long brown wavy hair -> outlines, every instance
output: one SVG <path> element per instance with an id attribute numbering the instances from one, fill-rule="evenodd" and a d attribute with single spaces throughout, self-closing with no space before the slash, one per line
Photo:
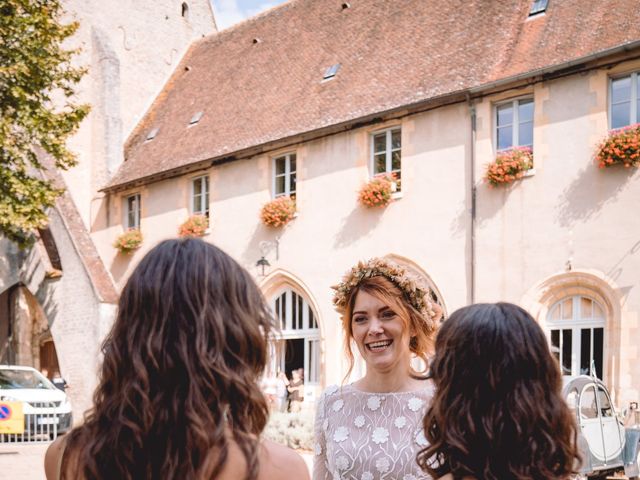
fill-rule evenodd
<path id="1" fill-rule="evenodd" d="M 410 341 L 410 351 L 423 360 L 424 364 L 428 366 L 428 356 L 432 350 L 435 332 L 438 319 L 429 320 L 411 305 L 397 286 L 384 276 L 375 276 L 362 280 L 351 292 L 346 307 L 342 313 L 342 323 L 344 334 L 344 350 L 350 366 L 344 378 L 348 378 L 354 366 L 354 357 L 351 348 L 351 341 L 353 337 L 352 320 L 352 314 L 358 292 L 363 291 L 375 297 L 384 303 L 400 317 L 406 328 L 413 332 Z M 411 369 L 411 373 L 414 378 L 424 378 L 424 372 L 417 372 Z M 440 306 L 436 306 L 437 312 L 441 314 Z"/>
<path id="2" fill-rule="evenodd" d="M 450 472 L 456 480 L 468 476 L 483 480 L 565 479 L 572 474 L 580 459 L 576 444 L 577 429 L 569 409 L 561 395 L 562 381 L 558 363 L 550 352 L 544 333 L 532 317 L 520 307 L 507 303 L 471 305 L 456 311 L 444 322 L 437 335 L 430 373 L 436 388 L 436 393 L 424 419 L 424 432 L 429 445 L 418 454 L 418 464 L 436 479 Z"/>
<path id="3" fill-rule="evenodd" d="M 101 347 L 104 357 L 99 385 L 94 395 L 94 404 L 83 425 L 70 432 L 62 467 L 63 478 L 106 479 L 213 479 L 222 471 L 228 456 L 230 442 L 237 444 L 243 453 L 247 467 L 246 479 L 256 478 L 258 471 L 258 437 L 268 419 L 268 405 L 256 382 L 267 363 L 268 337 L 272 327 L 272 318 L 261 293 L 248 273 L 228 255 L 214 246 L 197 239 L 166 240 L 150 251 L 135 269 L 121 293 L 115 325 Z"/>

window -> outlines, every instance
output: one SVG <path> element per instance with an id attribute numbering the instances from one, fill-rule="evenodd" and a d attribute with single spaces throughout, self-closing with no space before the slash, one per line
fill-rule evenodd
<path id="1" fill-rule="evenodd" d="M 559 301 L 550 309 L 547 322 L 550 334 L 551 348 L 554 354 L 559 361 L 564 375 L 589 375 L 592 361 L 598 377 L 603 379 L 604 355 L 604 338 L 605 318 L 601 306 L 594 300 L 585 296 L 574 296 Z"/>
<path id="2" fill-rule="evenodd" d="M 295 196 L 296 192 L 296 154 L 293 153 L 274 158 L 274 196 L 277 197 L 286 195 Z"/>
<path id="3" fill-rule="evenodd" d="M 373 166 L 372 171 L 374 176 L 378 175 L 391 174 L 393 173 L 397 180 L 400 180 L 401 174 L 401 128 L 393 128 L 381 132 L 377 132 L 372 135 L 372 162 Z"/>
<path id="4" fill-rule="evenodd" d="M 304 298 L 292 289 L 287 289 L 275 298 L 273 307 L 276 319 L 280 324 L 281 332 L 278 340 L 280 348 L 276 348 L 277 354 L 277 363 L 279 368 L 290 376 L 291 371 L 300 368 L 304 368 L 304 384 L 317 384 L 320 380 L 320 335 L 317 321 L 313 311 Z"/>
<path id="5" fill-rule="evenodd" d="M 507 103 L 501 104 L 496 107 L 496 139 L 498 151 L 507 150 L 513 147 L 519 146 L 532 148 L 533 144 L 533 110 L 534 106 L 532 98 L 511 101 Z"/>
<path id="6" fill-rule="evenodd" d="M 202 176 L 192 180 L 191 212 L 195 215 L 202 215 L 209 216 L 209 176 Z"/>
<path id="7" fill-rule="evenodd" d="M 547 7 L 548 1 L 549 0 L 533 0 L 533 2 L 530 10 L 529 15 L 530 16 L 545 12 Z"/>
<path id="8" fill-rule="evenodd" d="M 127 229 L 140 229 L 140 219 L 141 207 L 140 194 L 134 194 L 126 197 L 125 202 L 126 216 L 125 221 L 125 225 Z"/>
<path id="9" fill-rule="evenodd" d="M 640 83 L 638 79 L 638 72 L 628 75 L 628 76 L 612 79 L 610 85 L 610 125 L 612 129 L 616 129 L 640 122 Z"/>

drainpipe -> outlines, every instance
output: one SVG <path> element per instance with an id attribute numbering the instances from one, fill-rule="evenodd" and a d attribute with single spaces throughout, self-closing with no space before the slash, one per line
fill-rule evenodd
<path id="1" fill-rule="evenodd" d="M 477 194 L 475 173 L 476 169 L 475 148 L 476 150 L 476 108 L 468 92 L 467 99 L 469 109 L 471 125 L 470 136 L 470 173 L 469 177 L 470 179 L 471 209 L 471 216 L 469 240 L 469 282 L 468 303 L 471 304 L 475 303 L 476 278 L 476 206 Z"/>

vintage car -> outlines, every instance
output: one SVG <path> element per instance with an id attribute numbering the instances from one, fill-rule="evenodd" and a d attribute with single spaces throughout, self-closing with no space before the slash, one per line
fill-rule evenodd
<path id="1" fill-rule="evenodd" d="M 605 385 L 597 377 L 581 376 L 563 376 L 563 395 L 574 414 L 579 428 L 579 436 L 578 441 L 583 459 L 578 475 L 575 479 L 597 478 L 606 476 L 622 470 L 629 479 L 640 479 L 638 451 L 640 444 L 640 425 L 625 426 L 622 420 L 617 414 L 612 403 L 610 395 Z"/>

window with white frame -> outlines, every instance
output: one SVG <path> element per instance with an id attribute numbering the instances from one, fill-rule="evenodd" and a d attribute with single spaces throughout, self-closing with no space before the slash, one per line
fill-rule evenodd
<path id="1" fill-rule="evenodd" d="M 610 116 L 610 125 L 612 129 L 616 129 L 640 122 L 640 82 L 638 76 L 638 71 L 626 76 L 611 79 L 610 86 L 609 104 Z"/>
<path id="2" fill-rule="evenodd" d="M 496 105 L 496 143 L 498 151 L 507 150 L 517 146 L 533 148 L 533 121 L 534 107 L 533 98 L 527 98 L 514 100 Z"/>
<path id="3" fill-rule="evenodd" d="M 295 196 L 296 192 L 296 155 L 294 152 L 273 158 L 274 166 L 274 197 L 285 196 Z"/>
<path id="4" fill-rule="evenodd" d="M 547 317 L 547 327 L 549 331 L 550 341 L 552 351 L 558 360 L 564 375 L 589 375 L 591 371 L 591 365 L 593 361 L 597 376 L 602 379 L 604 366 L 605 316 L 602 307 L 592 298 L 578 295 L 563 299 L 552 306 Z"/>
<path id="5" fill-rule="evenodd" d="M 191 208 L 192 214 L 209 216 L 209 176 L 201 176 L 192 180 L 191 187 Z"/>
<path id="6" fill-rule="evenodd" d="M 371 149 L 372 155 L 372 168 L 373 176 L 389 174 L 393 174 L 396 179 L 400 181 L 401 175 L 401 128 L 397 127 L 373 133 L 371 137 L 372 145 Z"/>
<path id="7" fill-rule="evenodd" d="M 140 229 L 141 202 L 140 194 L 133 194 L 125 198 L 125 225 L 126 229 Z"/>
<path id="8" fill-rule="evenodd" d="M 303 296 L 292 289 L 287 289 L 274 298 L 273 310 L 281 328 L 280 333 L 277 338 L 278 344 L 276 362 L 278 368 L 290 377 L 293 370 L 303 368 L 305 384 L 318 384 L 320 380 L 320 333 L 316 317 L 312 309 Z"/>

